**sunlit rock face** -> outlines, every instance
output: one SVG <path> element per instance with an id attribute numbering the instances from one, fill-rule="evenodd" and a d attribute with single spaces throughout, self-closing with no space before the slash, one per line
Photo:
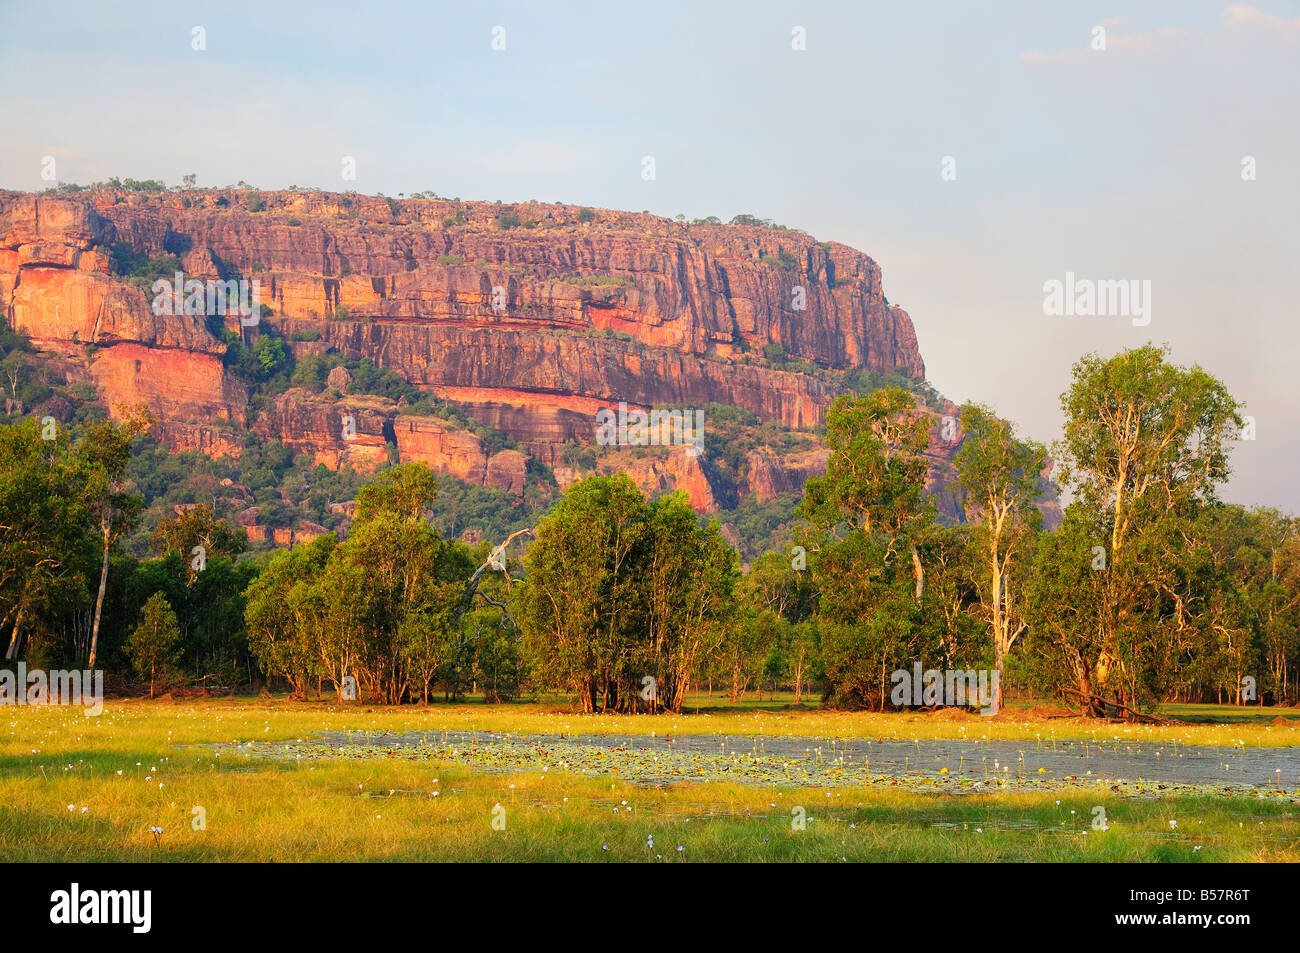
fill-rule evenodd
<path id="1" fill-rule="evenodd" d="M 624 401 L 633 408 L 735 406 L 790 429 L 813 431 L 843 385 L 839 372 L 892 372 L 919 380 L 925 373 L 910 317 L 883 297 L 879 265 L 852 248 L 780 228 L 684 224 L 655 216 L 540 203 L 512 205 L 300 191 L 196 190 L 147 193 L 100 189 L 46 196 L 0 191 L 0 301 L 11 324 L 97 389 L 113 414 L 146 404 L 160 421 L 156 433 L 174 448 L 237 455 L 248 431 L 281 441 L 323 464 L 371 470 L 392 458 L 418 460 L 463 479 L 522 495 L 531 455 L 556 468 L 562 483 L 577 475 L 559 461 L 565 442 L 592 443 L 597 412 Z M 249 419 L 247 387 L 223 365 L 222 327 L 238 331 L 247 346 L 266 333 L 280 335 L 293 357 L 336 351 L 387 368 L 516 441 L 520 449 L 488 453 L 481 438 L 446 420 L 411 415 L 389 400 L 292 390 Z M 256 326 L 241 326 L 235 314 L 158 314 L 150 288 L 114 274 L 111 248 L 125 242 L 136 254 L 177 256 L 187 279 L 256 281 L 265 313 Z M 700 460 L 679 446 L 605 454 L 601 468 L 627 471 L 648 493 L 682 488 L 701 513 L 718 509 L 720 494 Z M 745 457 L 736 491 L 766 501 L 825 471 L 827 451 L 815 437 L 808 452 L 752 451 Z M 961 515 L 949 485 L 955 442 L 942 440 L 937 421 L 930 449 L 930 487 L 943 513 Z M 344 416 L 351 416 L 356 433 L 345 436 Z"/>

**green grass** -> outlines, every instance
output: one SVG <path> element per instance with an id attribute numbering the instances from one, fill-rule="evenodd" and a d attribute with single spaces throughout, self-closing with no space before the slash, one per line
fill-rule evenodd
<path id="1" fill-rule="evenodd" d="M 1030 738 L 1051 723 L 1057 739 L 1088 730 L 1123 734 L 1129 726 L 1034 721 L 1028 713 L 957 722 L 922 715 L 862 715 L 721 705 L 697 716 L 577 716 L 538 705 L 462 705 L 396 709 L 259 699 L 109 702 L 99 718 L 68 709 L 10 708 L 0 722 L 0 861 L 64 860 L 317 860 L 854 861 L 1245 861 L 1300 860 L 1300 804 L 1294 796 L 1189 794 L 1132 796 L 1104 789 L 939 795 L 880 784 L 832 789 L 690 780 L 653 787 L 541 765 L 505 772 L 408 753 L 346 757 L 267 758 L 257 752 L 264 742 L 307 740 L 318 732 L 474 728 L 522 732 L 710 732 L 896 737 L 963 737 L 955 728 Z M 1275 744 L 1278 726 L 1186 727 L 1202 743 Z M 1104 808 L 1110 831 L 1092 829 L 1096 807 Z M 506 829 L 492 829 L 493 808 L 501 805 Z M 206 830 L 194 830 L 195 806 L 205 810 Z M 805 811 L 805 830 L 793 829 L 794 807 Z"/>

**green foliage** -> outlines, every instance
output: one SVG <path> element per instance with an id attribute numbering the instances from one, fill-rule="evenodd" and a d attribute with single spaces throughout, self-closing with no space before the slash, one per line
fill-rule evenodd
<path id="1" fill-rule="evenodd" d="M 885 373 L 865 370 L 844 374 L 840 382 L 852 392 L 859 395 L 869 394 L 873 391 L 888 388 L 901 389 L 920 396 L 929 407 L 936 410 L 942 408 L 943 400 L 940 394 L 926 381 L 912 378 L 899 371 Z"/>
<path id="2" fill-rule="evenodd" d="M 231 526 L 223 520 L 216 518 L 211 505 L 206 502 L 185 509 L 173 519 L 164 519 L 155 526 L 150 539 L 150 546 L 160 555 L 175 553 L 187 560 L 196 546 L 202 546 L 207 557 L 239 555 L 249 547 L 246 531 Z M 191 579 L 196 571 L 191 569 Z"/>
<path id="3" fill-rule="evenodd" d="M 561 461 L 565 466 L 573 468 L 585 473 L 589 473 L 597 467 L 598 459 L 593 449 L 573 441 L 568 441 L 561 452 Z"/>
<path id="4" fill-rule="evenodd" d="M 761 256 L 760 261 L 766 265 L 779 268 L 786 271 L 793 271 L 799 268 L 801 260 L 787 249 L 781 248 L 776 255 L 768 254 Z"/>
<path id="5" fill-rule="evenodd" d="M 161 254 L 152 257 L 142 251 L 136 251 L 128 242 L 119 241 L 114 243 L 110 250 L 111 264 L 114 273 L 127 279 L 134 285 L 143 289 L 149 289 L 157 279 L 165 279 L 170 282 L 174 281 L 175 273 L 183 271 L 181 259 L 177 255 Z"/>
<path id="6" fill-rule="evenodd" d="M 927 466 L 923 454 L 928 444 L 928 424 L 905 391 L 890 388 L 854 399 L 842 394 L 827 411 L 827 444 L 832 449 L 826 476 L 809 479 L 796 514 L 811 521 L 805 545 L 817 555 L 812 567 L 821 598 L 821 625 L 829 695 L 837 702 L 852 707 L 883 707 L 889 673 L 919 654 L 929 627 L 939 619 L 926 613 L 920 545 L 930 526 L 934 510 L 923 494 Z"/>
<path id="7" fill-rule="evenodd" d="M 223 328 L 220 335 L 227 348 L 223 356 L 223 364 L 248 383 L 258 385 L 259 392 L 254 399 L 254 407 L 258 401 L 282 392 L 290 386 L 293 374 L 293 363 L 282 338 L 265 329 L 257 335 L 251 347 L 244 345 L 242 333 Z"/>
<path id="8" fill-rule="evenodd" d="M 974 517 L 974 540 L 983 572 L 976 575 L 982 615 L 991 627 L 995 659 L 994 667 L 1000 679 L 1007 654 L 1027 628 L 1024 594 L 1028 584 L 1024 551 L 1032 545 L 1032 536 L 1042 519 L 1034 504 L 1038 494 L 1038 474 L 1046 459 L 1046 451 L 1040 444 L 1020 442 L 1012 425 L 994 416 L 987 408 L 973 404 L 963 407 L 960 420 L 964 440 L 954 460 L 959 483 L 966 493 L 968 516 Z"/>
<path id="9" fill-rule="evenodd" d="M 575 483 L 537 530 L 537 538 L 525 557 L 526 577 L 517 597 L 516 618 L 540 683 L 575 693 L 584 711 L 653 709 L 659 705 L 680 712 L 686 690 L 726 618 L 736 580 L 735 554 L 721 538 L 716 523 L 702 529 L 683 495 L 673 494 L 650 504 L 625 474 L 592 477 Z M 643 696 L 646 677 L 655 679 L 654 697 Z"/>
<path id="10" fill-rule="evenodd" d="M 287 365 L 288 358 L 281 339 L 268 335 L 261 335 L 258 339 L 254 352 L 258 365 L 263 376 L 270 377 Z"/>
<path id="11" fill-rule="evenodd" d="M 150 698 L 154 697 L 156 680 L 170 677 L 179 654 L 180 630 L 175 614 L 162 593 L 156 593 L 144 604 L 142 621 L 132 634 L 128 643 L 128 650 L 137 674 L 148 681 Z"/>
<path id="12" fill-rule="evenodd" d="M 166 184 L 161 180 L 148 179 L 144 180 L 138 180 L 130 178 L 122 179 L 113 176 L 106 183 L 109 187 L 138 192 L 162 192 L 167 190 Z"/>
<path id="13" fill-rule="evenodd" d="M 424 464 L 406 464 L 385 473 L 359 495 L 356 517 L 347 541 L 336 545 L 332 537 L 323 537 L 289 552 L 277 554 L 248 592 L 247 621 L 251 648 L 265 669 L 285 678 L 301 697 L 313 677 L 327 677 L 343 701 L 347 679 L 354 679 L 365 695 L 394 704 L 414 695 L 427 702 L 432 687 L 461 650 L 459 616 L 468 579 L 475 566 L 465 545 L 445 542 L 423 515 L 436 496 L 436 479 Z"/>
<path id="14" fill-rule="evenodd" d="M 1228 477 L 1228 450 L 1243 426 L 1238 407 L 1222 383 L 1197 366 L 1182 368 L 1167 361 L 1167 350 L 1148 345 L 1105 358 L 1089 354 L 1074 365 L 1072 387 L 1061 397 L 1066 420 L 1058 451 L 1061 479 L 1075 496 L 1056 541 L 1043 549 L 1035 579 L 1035 619 L 1043 631 L 1042 650 L 1066 662 L 1076 699 L 1091 713 L 1101 714 L 1107 701 L 1131 708 L 1152 703 L 1175 680 L 1180 661 L 1179 640 L 1205 626 L 1210 633 L 1241 625 L 1215 619 L 1225 606 L 1198 584 L 1200 560 L 1213 558 L 1206 515 L 1216 506 L 1216 487 Z M 1074 581 L 1071 599 L 1059 588 L 1063 580 Z"/>

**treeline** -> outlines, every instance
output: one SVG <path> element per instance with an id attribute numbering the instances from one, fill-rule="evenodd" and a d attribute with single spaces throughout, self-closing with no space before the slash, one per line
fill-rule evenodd
<path id="1" fill-rule="evenodd" d="M 0 427 L 0 617 L 8 665 L 21 658 L 37 668 L 101 667 L 116 673 L 130 672 L 134 664 L 144 671 L 185 671 L 201 682 L 217 680 L 226 685 L 253 680 L 252 661 L 246 649 L 243 593 L 258 571 L 254 564 L 235 561 L 247 547 L 246 535 L 213 518 L 210 507 L 198 506 L 156 525 L 149 542 L 157 557 L 140 560 L 122 552 L 121 544 L 139 523 L 143 500 L 130 486 L 126 474 L 133 444 L 151 422 L 145 415 L 119 423 L 100 421 L 83 427 L 77 439 L 51 418 Z M 164 603 L 176 636 L 146 653 L 130 648 L 146 602 L 155 595 Z"/>
<path id="2" fill-rule="evenodd" d="M 715 521 L 702 522 L 679 493 L 648 502 L 626 475 L 593 476 L 574 484 L 515 550 L 445 540 L 436 527 L 437 480 L 423 464 L 392 467 L 360 490 L 348 538 L 328 535 L 274 554 L 249 554 L 245 537 L 199 505 L 159 524 L 149 538 L 155 557 L 137 561 L 118 546 L 138 520 L 139 502 L 125 476 L 132 444 L 149 424 L 142 418 L 50 434 L 33 420 L 0 429 L 0 605 L 9 658 L 56 668 L 96 663 L 152 692 L 160 682 L 210 686 L 285 685 L 294 692 L 401 704 L 482 692 L 491 702 L 543 691 L 566 693 L 583 711 L 681 711 L 690 692 L 730 695 L 785 689 L 845 708 L 889 708 L 894 671 L 992 669 L 1015 694 L 1056 699 L 1091 715 L 1131 714 L 1167 700 L 1296 703 L 1300 691 L 1300 523 L 1271 509 L 1245 509 L 1217 498 L 1246 420 L 1223 384 L 1198 367 L 1179 367 L 1151 346 L 1079 361 L 1062 402 L 1066 426 L 1052 456 L 983 406 L 963 407 L 955 466 L 967 522 L 941 526 L 925 493 L 930 417 L 898 387 L 841 396 L 827 411 L 827 475 L 807 481 L 792 545 L 742 566 Z M 1040 513 L 1050 477 L 1070 493 L 1059 527 L 1046 532 Z"/>

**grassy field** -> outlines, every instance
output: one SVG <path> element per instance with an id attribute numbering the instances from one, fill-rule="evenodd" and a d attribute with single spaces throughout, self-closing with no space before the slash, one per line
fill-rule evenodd
<path id="1" fill-rule="evenodd" d="M 274 742 L 310 741 L 321 732 L 484 730 L 537 734 L 574 733 L 784 735 L 849 738 L 1003 738 L 1048 745 L 1049 739 L 1148 740 L 1241 747 L 1296 745 L 1297 711 L 1188 706 L 1164 713 L 1189 724 L 1155 728 L 1046 717 L 1041 711 L 1008 710 L 993 719 L 961 714 L 854 714 L 795 709 L 781 697 L 732 707 L 700 700 L 700 714 L 625 717 L 572 715 L 545 705 L 438 705 L 397 709 L 275 699 L 108 701 L 100 717 L 86 717 L 77 709 L 7 708 L 0 724 L 0 861 L 63 860 L 542 860 L 612 862 L 912 860 L 916 861 L 1300 861 L 1300 792 L 1277 790 L 1243 793 L 1115 791 L 1103 785 L 1054 791 L 995 789 L 976 794 L 931 793 L 881 778 L 870 784 L 822 789 L 783 783 L 743 784 L 714 779 L 647 786 L 538 761 L 505 771 L 404 750 L 375 753 L 362 747 L 301 757 L 273 749 Z M 1093 827 L 1102 808 L 1108 831 Z"/>

